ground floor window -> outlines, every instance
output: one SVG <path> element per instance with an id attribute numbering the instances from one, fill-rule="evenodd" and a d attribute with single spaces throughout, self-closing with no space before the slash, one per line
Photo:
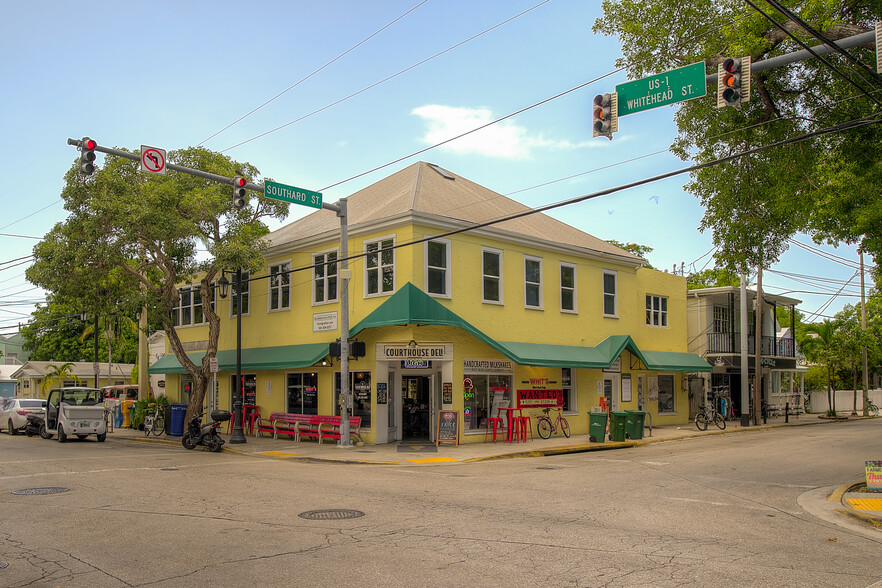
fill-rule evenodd
<path id="1" fill-rule="evenodd" d="M 488 417 L 499 417 L 499 407 L 513 407 L 511 388 L 512 377 L 508 375 L 483 375 L 473 374 L 465 378 L 463 387 L 464 401 L 464 431 L 486 428 Z"/>
<path id="2" fill-rule="evenodd" d="M 658 413 L 675 412 L 674 395 L 674 376 L 669 374 L 667 375 L 661 374 L 657 376 L 658 384 Z"/>
<path id="3" fill-rule="evenodd" d="M 563 411 L 567 412 L 575 410 L 575 398 L 573 394 L 573 368 L 562 368 L 561 382 L 561 386 L 563 393 Z"/>
<path id="4" fill-rule="evenodd" d="M 317 373 L 292 373 L 287 375 L 286 390 L 287 412 L 292 413 L 318 415 L 318 398 L 317 400 L 318 377 Z"/>
<path id="5" fill-rule="evenodd" d="M 352 412 L 351 416 L 362 416 L 361 425 L 362 429 L 370 429 L 371 423 L 371 372 L 363 371 L 350 372 L 350 390 L 352 391 L 353 403 Z M 335 399 L 339 398 L 341 391 L 341 376 L 340 372 L 335 372 Z M 340 415 L 340 410 L 339 402 L 335 402 L 335 414 Z"/>

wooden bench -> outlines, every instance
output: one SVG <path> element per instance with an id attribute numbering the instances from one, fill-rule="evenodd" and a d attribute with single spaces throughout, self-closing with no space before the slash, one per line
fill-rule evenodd
<path id="1" fill-rule="evenodd" d="M 257 434 L 268 433 L 272 434 L 275 440 L 280 435 L 289 435 L 299 442 L 301 437 L 316 437 L 321 444 L 325 438 L 332 439 L 340 439 L 341 416 L 310 415 L 291 413 L 272 413 L 268 419 L 257 419 L 256 424 Z M 358 442 L 362 441 L 360 431 L 361 417 L 350 417 L 350 437 L 354 437 Z"/>

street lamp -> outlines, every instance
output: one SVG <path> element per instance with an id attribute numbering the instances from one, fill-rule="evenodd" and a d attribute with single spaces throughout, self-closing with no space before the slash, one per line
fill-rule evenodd
<path id="1" fill-rule="evenodd" d="M 241 331 L 242 297 L 241 289 L 242 281 L 242 272 L 240 267 L 236 272 L 236 317 L 237 331 L 236 354 L 236 374 L 232 408 L 234 417 L 233 427 L 230 439 L 231 444 L 247 443 L 243 429 L 242 391 L 241 356 Z M 225 277 L 226 270 L 222 270 L 222 277 L 217 281 L 220 289 L 220 296 L 225 299 L 229 291 L 229 280 Z"/>

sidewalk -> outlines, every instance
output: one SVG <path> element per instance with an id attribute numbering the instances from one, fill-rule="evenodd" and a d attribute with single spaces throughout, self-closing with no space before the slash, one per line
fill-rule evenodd
<path id="1" fill-rule="evenodd" d="M 312 440 L 295 443 L 289 435 L 278 438 L 246 436 L 246 443 L 231 444 L 229 435 L 221 434 L 225 441 L 224 451 L 255 457 L 321 463 L 374 465 L 430 465 L 468 463 L 505 459 L 536 457 L 628 448 L 707 435 L 734 434 L 781 427 L 828 424 L 837 421 L 811 414 L 790 417 L 787 424 L 783 416 L 770 418 L 765 425 L 743 427 L 736 421 L 728 421 L 725 431 L 711 425 L 707 431 L 698 431 L 694 424 L 662 426 L 644 430 L 644 439 L 619 442 L 588 443 L 587 434 L 575 435 L 570 438 L 554 437 L 545 441 L 538 437 L 525 443 L 508 443 L 503 440 L 493 443 L 442 444 L 437 447 L 427 441 L 422 443 L 413 442 L 341 447 L 333 443 L 320 444 Z M 830 502 L 839 502 L 842 508 L 835 507 L 835 511 L 882 529 L 882 493 L 855 492 L 861 482 L 853 482 L 840 487 L 825 499 Z M 152 443 L 180 446 L 181 436 L 144 437 L 144 432 L 125 428 L 118 428 L 108 434 L 108 440 Z M 863 417 L 840 417 L 840 421 Z"/>

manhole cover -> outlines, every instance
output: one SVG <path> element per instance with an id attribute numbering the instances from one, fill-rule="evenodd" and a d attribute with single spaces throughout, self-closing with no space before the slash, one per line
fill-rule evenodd
<path id="1" fill-rule="evenodd" d="M 45 495 L 66 492 L 70 490 L 69 488 L 61 487 L 45 487 L 41 488 L 33 488 L 21 489 L 12 491 L 12 495 Z"/>
<path id="2" fill-rule="evenodd" d="M 352 519 L 362 517 L 365 513 L 357 510 L 341 509 L 326 509 L 322 510 L 317 510 L 307 511 L 299 514 L 299 517 L 310 520 L 333 520 Z"/>

